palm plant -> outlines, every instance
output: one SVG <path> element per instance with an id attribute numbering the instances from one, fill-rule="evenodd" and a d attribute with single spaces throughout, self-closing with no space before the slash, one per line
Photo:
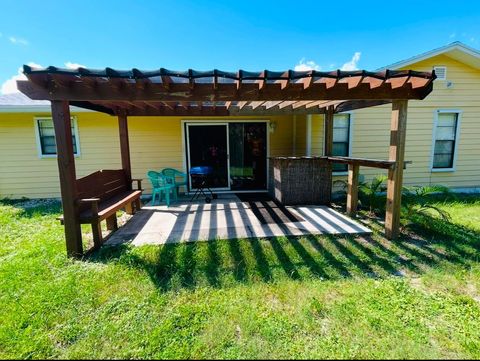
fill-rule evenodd
<path id="1" fill-rule="evenodd" d="M 450 220 L 450 216 L 448 212 L 432 204 L 431 203 L 431 196 L 440 194 L 447 195 L 452 194 L 448 187 L 440 185 L 429 185 L 427 186 L 404 187 L 403 192 L 403 205 L 406 212 L 406 218 L 410 219 L 414 214 L 418 214 L 426 216 L 431 216 L 431 211 L 433 211 L 439 215 L 442 219 L 446 221 Z"/>
<path id="2" fill-rule="evenodd" d="M 387 177 L 386 175 L 379 175 L 374 177 L 371 182 L 359 182 L 359 196 L 360 202 L 363 207 L 368 207 L 371 214 L 375 214 L 375 213 L 383 208 L 382 204 L 385 204 L 385 197 L 384 193 L 386 189 L 385 184 Z"/>

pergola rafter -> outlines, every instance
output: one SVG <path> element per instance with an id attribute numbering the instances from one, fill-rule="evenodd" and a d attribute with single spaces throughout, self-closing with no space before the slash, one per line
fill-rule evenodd
<path id="1" fill-rule="evenodd" d="M 281 114 L 299 114 L 312 113 L 323 113 L 330 104 L 326 101 L 334 101 L 339 108 L 352 110 L 365 107 L 365 100 L 369 101 L 368 106 L 382 104 L 397 99 L 423 99 L 431 90 L 433 78 L 431 73 L 408 71 L 386 71 L 377 72 L 355 71 L 335 71 L 331 72 L 307 71 L 292 71 L 276 72 L 265 70 L 261 72 L 249 72 L 241 70 L 235 73 L 216 70 L 201 72 L 190 69 L 182 72 L 173 71 L 162 68 L 157 71 L 143 71 L 136 69 L 124 71 L 107 68 L 103 70 L 94 70 L 82 68 L 74 70 L 51 67 L 43 69 L 34 69 L 28 66 L 23 67 L 29 81 L 19 82 L 19 88 L 33 99 L 68 100 L 71 104 L 116 115 L 119 109 L 127 109 L 127 115 L 172 115 L 182 116 L 207 114 L 230 115 L 250 115 L 256 112 L 262 114 L 266 111 L 275 111 Z"/>
<path id="2" fill-rule="evenodd" d="M 27 80 L 17 82 L 18 88 L 32 99 L 52 101 L 52 114 L 57 143 L 58 165 L 63 206 L 67 251 L 69 255 L 80 256 L 82 252 L 80 225 L 78 218 L 77 190 L 70 121 L 69 105 L 76 106 L 118 116 L 119 124 L 120 148 L 124 173 L 131 179 L 131 172 L 128 136 L 128 116 L 198 116 L 219 117 L 251 115 L 314 114 L 325 114 L 325 156 L 332 156 L 333 142 L 333 113 L 392 103 L 389 161 L 363 160 L 346 157 L 339 160 L 349 165 L 347 208 L 349 214 L 354 215 L 356 208 L 359 166 L 370 166 L 388 169 L 388 182 L 385 233 L 388 238 L 394 238 L 398 236 L 403 170 L 408 99 L 423 99 L 433 90 L 434 72 L 418 72 L 409 70 L 370 72 L 362 70 L 354 71 L 272 71 L 250 72 L 246 71 L 228 72 L 218 70 L 204 71 L 173 71 L 162 68 L 152 71 L 143 71 L 135 68 L 126 71 L 107 68 L 99 70 L 80 68 L 74 70 L 51 67 L 39 69 L 24 65 L 24 70 Z"/>

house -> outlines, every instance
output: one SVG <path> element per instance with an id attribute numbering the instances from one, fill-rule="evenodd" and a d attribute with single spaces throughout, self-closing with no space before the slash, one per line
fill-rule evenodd
<path id="1" fill-rule="evenodd" d="M 144 178 L 148 170 L 168 167 L 186 170 L 193 166 L 207 162 L 215 164 L 214 187 L 221 191 L 261 191 L 266 189 L 268 176 L 268 158 L 274 156 L 315 156 L 324 154 L 324 114 L 308 114 L 307 110 L 302 114 L 263 115 L 247 116 L 212 116 L 208 117 L 184 116 L 156 117 L 129 116 L 130 151 L 133 177 Z M 431 94 L 423 101 L 409 100 L 405 160 L 411 161 L 404 173 L 404 185 L 442 184 L 461 190 L 480 189 L 479 144 L 480 128 L 477 117 L 480 112 L 480 52 L 457 42 L 391 65 L 387 69 L 428 71 L 435 70 L 437 77 Z M 60 193 L 57 162 L 50 102 L 32 100 L 20 93 L 0 96 L 0 197 L 19 198 L 59 197 Z M 73 106 L 71 110 L 76 170 L 77 176 L 81 177 L 97 170 L 121 168 L 120 146 L 117 117 Z M 335 114 L 333 148 L 334 155 L 384 159 L 388 159 L 389 132 L 390 104 Z M 336 164 L 334 180 L 346 176 L 346 165 Z M 367 180 L 379 173 L 378 169 L 362 168 L 361 175 Z"/>

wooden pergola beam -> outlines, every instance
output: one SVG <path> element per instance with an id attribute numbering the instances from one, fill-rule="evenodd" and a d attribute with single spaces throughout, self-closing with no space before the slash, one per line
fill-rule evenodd
<path id="1" fill-rule="evenodd" d="M 63 213 L 63 219 L 66 242 L 67 254 L 71 257 L 82 257 L 83 251 L 81 229 L 78 217 L 76 178 L 75 161 L 73 151 L 71 120 L 68 101 L 51 101 L 53 125 L 54 125 L 57 153 L 57 159 L 59 174 Z"/>
<path id="2" fill-rule="evenodd" d="M 347 157 L 333 156 L 328 156 L 328 160 L 333 163 L 350 164 L 355 164 L 359 166 L 363 166 L 375 168 L 387 169 L 391 169 L 395 165 L 395 161 L 364 158 Z"/>
<path id="3" fill-rule="evenodd" d="M 72 83 L 70 87 L 61 87 L 49 89 L 28 81 L 18 81 L 19 89 L 33 99 L 84 101 L 121 101 L 127 99 L 134 101 L 153 101 L 161 99 L 163 101 L 274 101 L 278 100 L 285 101 L 291 100 L 296 101 L 307 100 L 314 101 L 319 99 L 326 100 L 339 100 L 362 99 L 366 100 L 405 99 L 422 99 L 429 93 L 423 87 L 413 88 L 409 82 L 402 87 L 392 89 L 389 83 L 379 87 L 372 91 L 368 84 L 361 83 L 356 87 L 349 89 L 347 83 L 340 83 L 331 88 L 327 88 L 325 83 L 315 83 L 304 90 L 303 84 L 294 84 L 282 90 L 278 84 L 271 83 L 265 84 L 263 90 L 259 92 L 259 84 L 251 83 L 245 83 L 240 89 L 236 89 L 235 84 L 223 83 L 218 83 L 216 92 L 212 92 L 212 85 L 207 83 L 197 83 L 194 89 L 191 89 L 188 83 L 165 83 L 169 86 L 162 83 L 152 83 L 147 90 L 140 90 L 135 83 L 125 83 L 123 87 L 119 88 L 107 82 L 103 83 L 99 82 L 95 88 L 88 87 L 81 83 Z"/>
<path id="4" fill-rule="evenodd" d="M 407 116 L 408 100 L 397 100 L 392 102 L 392 111 L 390 135 L 390 139 L 389 160 L 395 162 L 395 167 L 388 170 L 387 189 L 386 214 L 385 221 L 385 234 L 388 239 L 395 239 L 399 236 L 400 222 L 401 203 L 403 180 L 404 158 L 407 121 Z"/>

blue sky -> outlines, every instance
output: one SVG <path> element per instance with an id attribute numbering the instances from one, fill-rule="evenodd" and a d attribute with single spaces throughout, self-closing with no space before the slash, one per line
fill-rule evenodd
<path id="1" fill-rule="evenodd" d="M 202 70 L 217 68 L 224 70 L 236 70 L 240 68 L 247 70 L 280 70 L 311 67 L 322 70 L 341 69 L 375 69 L 455 41 L 461 41 L 474 48 L 480 48 L 480 1 L 399 1 L 393 6 L 387 1 L 297 1 L 191 1 L 147 0 L 127 1 L 122 0 L 44 1 L 0 0 L 0 92 L 12 91 L 11 86 L 20 66 L 27 63 L 61 66 L 71 63 L 94 68 L 110 67 L 123 69 L 130 68 L 152 69 L 162 67 L 181 70 L 191 68 Z"/>

